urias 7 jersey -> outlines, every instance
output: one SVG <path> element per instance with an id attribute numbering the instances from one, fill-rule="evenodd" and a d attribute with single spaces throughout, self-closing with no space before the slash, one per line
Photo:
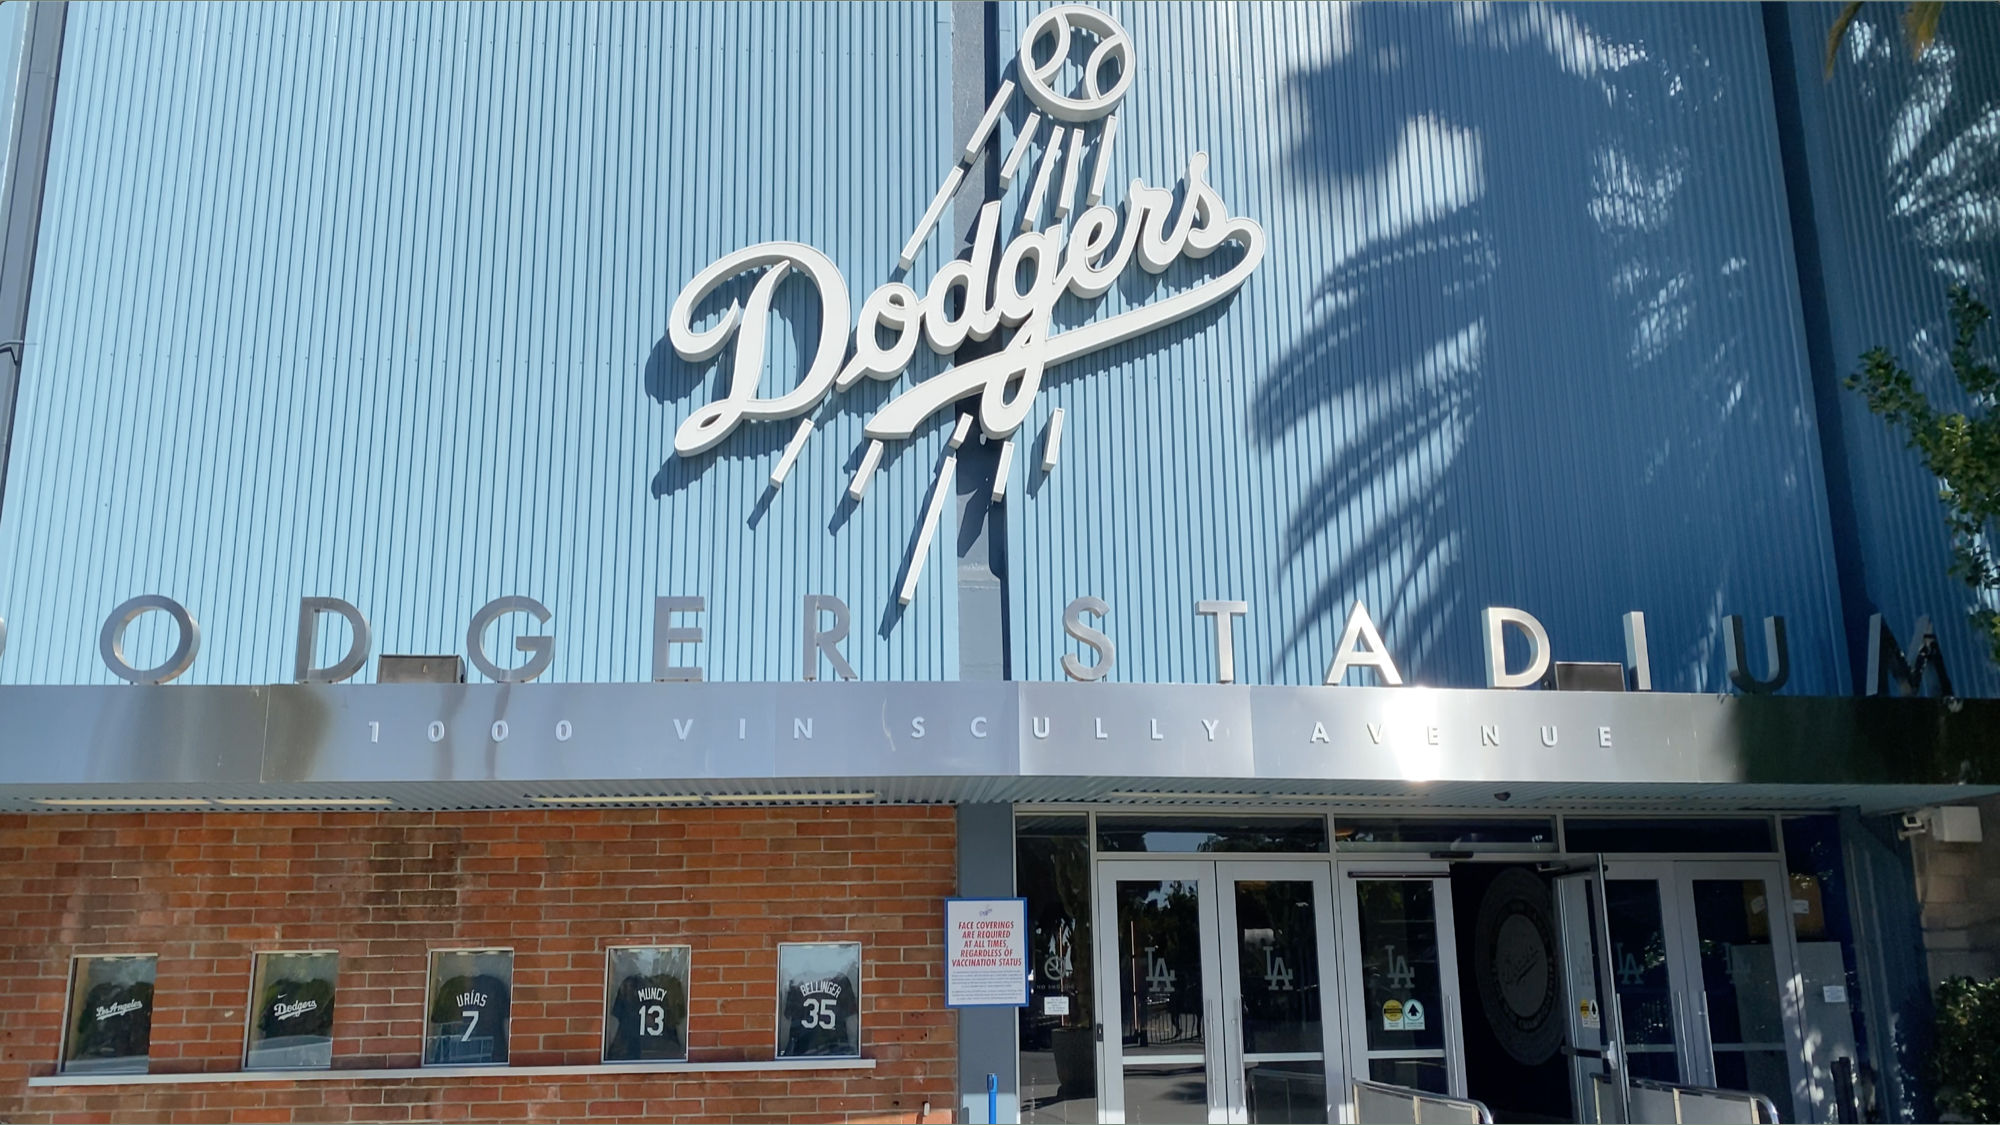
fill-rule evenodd
<path id="1" fill-rule="evenodd" d="M 510 1016 L 509 986 L 492 975 L 456 976 L 438 984 L 430 1014 L 431 1033 L 426 1046 L 426 1061 L 433 1063 L 502 1063 L 508 1060 L 508 1024 Z"/>

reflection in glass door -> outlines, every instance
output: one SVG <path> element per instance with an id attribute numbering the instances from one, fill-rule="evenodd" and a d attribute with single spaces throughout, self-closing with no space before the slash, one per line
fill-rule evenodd
<path id="1" fill-rule="evenodd" d="M 1371 870 L 1348 870 L 1343 880 L 1343 948 L 1348 951 L 1347 983 L 1350 1066 L 1357 1077 L 1454 1096 L 1464 1096 L 1463 1050 L 1450 1020 L 1457 1003 L 1457 966 L 1453 940 L 1449 883 L 1443 871 L 1383 871 L 1371 866 Z"/>
<path id="2" fill-rule="evenodd" d="M 1670 1082 L 1684 1082 L 1680 1065 L 1674 992 L 1668 964 L 1667 937 L 1659 880 L 1651 878 L 1619 878 L 1614 876 L 1606 882 L 1606 907 L 1611 954 L 1611 967 L 1624 1037 L 1623 1053 L 1631 1076 Z"/>
<path id="3" fill-rule="evenodd" d="M 1798 1039 L 1798 1012 L 1790 937 L 1790 899 L 1776 863 L 1682 863 L 1677 865 L 1683 910 L 1681 922 L 1696 1028 L 1703 1043 L 1701 1084 L 1765 1094 L 1782 1112 L 1793 1107 L 1800 1076 L 1793 1071 L 1804 1050 Z"/>
<path id="4" fill-rule="evenodd" d="M 1222 905 L 1224 979 L 1233 984 L 1227 1035 L 1231 1120 L 1260 1125 L 1278 1122 L 1325 1122 L 1330 1120 L 1327 1026 L 1334 1014 L 1321 969 L 1333 965 L 1329 867 L 1325 864 L 1228 862 L 1217 864 L 1223 893 Z"/>
<path id="5" fill-rule="evenodd" d="M 1220 978 L 1213 863 L 1109 863 L 1100 866 L 1099 981 L 1103 993 L 1105 1076 L 1101 1097 L 1105 1121 L 1143 1123 L 1225 1122 L 1226 1094 L 1212 1078 L 1222 1070 L 1212 1039 L 1215 1003 L 1209 985 Z M 1107 930 L 1116 940 L 1101 940 Z M 1115 988 L 1116 1003 L 1106 1002 Z"/>
<path id="6" fill-rule="evenodd" d="M 1097 943 L 1104 1042 L 1103 1120 L 1117 1122 L 1326 1122 L 1330 1091 L 1338 1088 L 1325 1047 L 1331 1010 L 1322 967 L 1332 964 L 1329 864 L 1305 862 L 1120 862 L 1099 865 L 1099 933 L 1113 936 Z"/>
<path id="7" fill-rule="evenodd" d="M 1614 973 L 1629 1072 L 1635 1077 L 1766 1094 L 1785 1117 L 1796 1111 L 1802 1076 L 1793 1072 L 1804 1055 L 1792 964 L 1790 907 L 1781 868 L 1775 861 L 1612 861 L 1606 865 L 1607 911 Z"/>

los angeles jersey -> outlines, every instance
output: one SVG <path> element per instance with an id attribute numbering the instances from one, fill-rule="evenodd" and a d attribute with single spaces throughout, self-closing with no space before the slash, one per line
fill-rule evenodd
<path id="1" fill-rule="evenodd" d="M 430 1014 L 431 1030 L 425 1060 L 432 1063 L 500 1063 L 508 1060 L 508 1024 L 510 1016 L 509 985 L 495 977 L 481 974 L 451 978 L 438 985 Z"/>
<path id="2" fill-rule="evenodd" d="M 124 984 L 106 982 L 95 986 L 88 993 L 74 1028 L 70 1058 L 74 1060 L 95 1059 L 138 1058 L 148 1055 L 153 985 L 148 982 Z"/>
<path id="3" fill-rule="evenodd" d="M 682 1033 L 688 1008 L 683 982 L 674 973 L 654 976 L 631 975 L 625 979 L 613 1000 L 610 1010 L 611 1025 L 606 1058 L 615 1061 L 635 1061 L 685 1058 L 688 1053 Z"/>
<path id="4" fill-rule="evenodd" d="M 787 988 L 782 1008 L 781 1057 L 858 1055 L 860 1050 L 858 993 L 854 982 L 844 973 L 833 977 L 798 981 Z"/>

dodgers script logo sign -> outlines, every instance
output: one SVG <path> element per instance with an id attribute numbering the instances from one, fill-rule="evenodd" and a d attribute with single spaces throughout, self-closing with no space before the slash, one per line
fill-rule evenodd
<path id="1" fill-rule="evenodd" d="M 719 444 L 742 423 L 796 418 L 864 378 L 891 381 L 905 374 L 920 340 L 940 355 L 1011 330 L 1000 349 L 947 369 L 891 398 L 865 424 L 867 445 L 846 491 L 859 502 L 888 442 L 907 439 L 932 416 L 976 395 L 976 414 L 984 439 L 1001 443 L 994 495 L 1003 496 L 1016 441 L 1048 369 L 1193 315 L 1240 289 L 1265 254 L 1265 234 L 1255 221 L 1230 215 L 1221 195 L 1206 182 L 1207 155 L 1193 153 L 1177 191 L 1131 180 L 1121 208 L 1101 201 L 1117 134 L 1118 108 L 1135 75 L 1135 51 L 1124 28 L 1104 13 L 1076 5 L 1040 12 L 1023 33 L 1014 75 L 1033 106 L 1000 168 L 1000 187 L 1033 175 L 1019 229 L 1002 242 L 1000 200 L 982 206 L 968 255 L 941 267 L 924 289 L 893 280 L 869 293 L 852 322 L 847 281 L 829 257 L 800 242 L 765 242 L 725 255 L 689 280 L 669 311 L 668 337 L 677 355 L 704 363 L 735 343 L 725 395 L 688 416 L 674 438 L 677 455 L 692 459 Z M 1241 248 L 1241 258 L 1226 271 L 1169 297 L 1063 331 L 1051 330 L 1051 313 L 1064 292 L 1086 300 L 1100 299 L 1132 264 L 1157 275 L 1179 258 L 1203 259 L 1227 242 Z M 776 288 L 794 274 L 812 285 L 820 302 L 822 329 L 807 371 L 788 391 L 765 396 L 764 343 Z M 898 257 L 907 271 L 994 131 L 1017 86 L 1003 82 Z M 955 453 L 942 461 L 898 598 L 910 602 L 953 477 Z M 704 326 L 695 324 L 694 310 L 720 286 L 761 270 L 747 297 Z M 769 477 L 772 488 L 780 487 L 814 429 L 809 418 L 800 423 Z M 1060 449 L 1061 413 L 1053 412 L 1042 439 L 1042 467 L 1052 471 Z M 949 444 L 954 451 L 967 439 L 973 413 L 961 417 Z M 1080 80 L 1064 82 L 1072 55 L 1085 55 Z"/>

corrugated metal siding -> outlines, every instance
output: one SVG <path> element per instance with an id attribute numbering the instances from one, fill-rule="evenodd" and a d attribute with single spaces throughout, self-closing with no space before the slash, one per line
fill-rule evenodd
<path id="1" fill-rule="evenodd" d="M 20 70 L 25 64 L 26 33 L 32 2 L 19 2 L 10 4 L 0 3 L 0 208 L 4 208 L 11 184 L 13 133 L 20 108 L 18 97 Z"/>
<path id="2" fill-rule="evenodd" d="M 1989 5 L 1948 5 L 1935 46 L 1919 61 L 1911 60 L 1895 7 L 1864 8 L 1850 30 L 1832 80 L 1823 79 L 1819 63 L 1838 4 L 1786 6 L 1799 72 L 1797 84 L 1828 305 L 1833 369 L 1819 374 L 1830 382 L 1857 370 L 1863 351 L 1885 346 L 1916 374 L 1921 386 L 1958 410 L 1965 400 L 1950 372 L 1947 289 L 1955 280 L 1970 283 L 1989 305 L 2000 305 L 2000 86 L 2000 11 Z M 1955 687 L 1963 695 L 2000 693 L 2000 678 L 1965 619 L 1970 592 L 1947 573 L 1951 554 L 1936 484 L 1897 433 L 1868 413 L 1859 394 L 1838 391 L 1861 558 L 1858 580 L 1871 610 L 1882 612 L 1905 645 L 1916 616 L 1929 615 L 1937 625 Z M 1988 329 L 1987 346 L 2000 337 Z"/>
<path id="3" fill-rule="evenodd" d="M 954 568 L 934 557 L 907 615 L 886 614 L 944 442 L 935 428 L 907 445 L 852 513 L 837 504 L 874 390 L 821 415 L 822 431 L 768 508 L 762 483 L 793 424 L 751 426 L 691 465 L 672 461 L 672 433 L 727 373 L 678 361 L 664 341 L 668 304 L 691 275 L 723 253 L 763 239 L 798 239 L 841 265 L 856 302 L 883 279 L 951 157 L 949 8 L 936 6 L 314 5 L 103 4 L 71 7 L 12 472 L 0 527 L 0 610 L 9 625 L 5 682 L 106 682 L 95 639 L 110 608 L 142 591 L 175 596 L 202 622 L 202 650 L 190 683 L 288 680 L 299 596 L 344 596 L 372 618 L 377 652 L 461 652 L 470 616 L 491 597 L 528 594 L 554 610 L 555 680 L 642 680 L 649 676 L 652 596 L 705 593 L 710 679 L 798 678 L 801 594 L 835 593 L 853 606 L 852 663 L 866 679 L 956 678 Z M 788 304 L 812 324 L 774 332 L 766 394 L 795 381 L 817 318 L 794 285 Z M 150 614 L 129 637 L 136 664 L 164 656 L 169 632 Z M 513 664 L 512 636 L 507 621 L 491 650 Z"/>
<path id="4" fill-rule="evenodd" d="M 1119 680 L 1208 681 L 1215 675 L 1212 629 L 1192 612 L 1197 598 L 1245 598 L 1252 610 L 1238 628 L 1238 676 L 1249 683 L 1318 683 L 1353 599 L 1365 599 L 1408 678 L 1441 685 L 1482 683 L 1478 610 L 1491 604 L 1526 608 L 1548 625 L 1558 659 L 1619 660 L 1623 611 L 1648 612 L 1655 685 L 1664 690 L 1725 690 L 1719 616 L 1784 614 L 1790 627 L 1793 693 L 1845 690 L 1834 571 L 1759 11 L 1742 5 L 1471 6 L 1109 5 L 1135 38 L 1138 74 L 1124 104 L 1111 182 L 1175 183 L 1195 150 L 1211 154 L 1210 183 L 1270 233 L 1269 257 L 1227 307 L 1053 372 L 1029 431 L 1060 405 L 1067 415 L 1061 466 L 1047 479 L 1023 473 L 1008 515 L 1015 675 L 1060 679 L 1062 606 L 1081 593 L 1107 598 Z M 1034 8 L 1004 7 L 1001 43 L 1013 44 Z M 1098 316 L 1151 294 L 1144 284 L 1112 294 Z M 1176 265 L 1169 287 L 1214 273 Z"/>

